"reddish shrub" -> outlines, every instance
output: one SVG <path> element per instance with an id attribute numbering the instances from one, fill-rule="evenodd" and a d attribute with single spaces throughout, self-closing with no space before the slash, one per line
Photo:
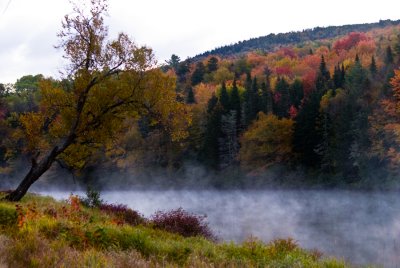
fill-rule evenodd
<path id="1" fill-rule="evenodd" d="M 177 233 L 185 237 L 197 236 L 201 236 L 212 240 L 216 239 L 209 228 L 207 223 L 205 221 L 206 216 L 197 215 L 190 213 L 186 211 L 181 208 L 177 209 L 166 212 L 160 211 L 156 212 L 151 218 L 155 228 L 163 229 L 170 232 Z"/>
<path id="2" fill-rule="evenodd" d="M 136 225 L 144 223 L 145 221 L 144 217 L 139 213 L 136 211 L 129 208 L 125 205 L 121 204 L 112 204 L 102 203 L 99 207 L 100 210 L 117 217 L 118 219 L 123 221 L 131 225 Z"/>

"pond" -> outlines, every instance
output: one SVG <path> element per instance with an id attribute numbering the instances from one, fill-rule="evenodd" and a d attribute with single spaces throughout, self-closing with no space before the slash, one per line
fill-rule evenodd
<path id="1" fill-rule="evenodd" d="M 111 203 L 123 203 L 138 211 L 147 217 L 159 210 L 169 210 L 181 207 L 186 210 L 198 214 L 206 214 L 209 225 L 216 235 L 222 240 L 240 242 L 253 236 L 267 242 L 277 238 L 285 238 L 290 237 L 296 240 L 300 246 L 310 249 L 317 249 L 325 254 L 343 258 L 355 264 L 379 264 L 385 267 L 396 267 L 400 262 L 400 205 L 400 193 L 392 192 L 317 191 L 297 191 L 275 190 L 245 191 L 209 191 L 205 190 L 197 191 L 171 190 L 167 191 L 116 191 L 102 192 L 102 199 Z M 62 192 L 40 192 L 58 198 L 67 198 L 70 193 Z M 84 195 L 81 191 L 78 195 Z"/>

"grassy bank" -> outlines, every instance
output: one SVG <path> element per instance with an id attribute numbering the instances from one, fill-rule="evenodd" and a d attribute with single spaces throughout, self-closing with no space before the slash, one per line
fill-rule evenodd
<path id="1" fill-rule="evenodd" d="M 276 240 L 266 244 L 256 239 L 250 239 L 240 244 L 219 242 L 214 239 L 205 225 L 201 225 L 201 219 L 179 210 L 169 213 L 160 213 L 151 219 L 145 219 L 134 211 L 122 206 L 109 204 L 93 207 L 84 206 L 79 198 L 71 197 L 68 201 L 60 202 L 51 198 L 29 194 L 19 203 L 0 202 L 0 267 L 349 267 L 343 261 L 325 258 L 318 251 L 308 251 L 301 248 L 291 239 Z M 184 226 L 180 228 L 171 219 L 179 219 Z"/>

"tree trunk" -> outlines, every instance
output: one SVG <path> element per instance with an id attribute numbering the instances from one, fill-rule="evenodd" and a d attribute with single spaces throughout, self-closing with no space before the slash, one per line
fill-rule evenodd
<path id="1" fill-rule="evenodd" d="M 58 147 L 55 147 L 49 154 L 38 163 L 34 160 L 32 160 L 32 164 L 31 168 L 28 173 L 16 189 L 9 194 L 3 199 L 10 201 L 20 201 L 22 197 L 26 194 L 31 185 L 39 179 L 51 166 L 54 162 L 57 156 L 60 152 L 58 151 Z"/>

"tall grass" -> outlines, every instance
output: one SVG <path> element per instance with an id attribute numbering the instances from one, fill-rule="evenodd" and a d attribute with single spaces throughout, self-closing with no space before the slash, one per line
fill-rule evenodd
<path id="1" fill-rule="evenodd" d="M 343 261 L 322 258 L 320 253 L 307 251 L 301 248 L 292 239 L 277 240 L 267 244 L 255 239 L 250 239 L 240 244 L 216 242 L 199 235 L 185 237 L 175 232 L 167 232 L 168 228 L 162 228 L 150 220 L 145 220 L 133 223 L 126 220 L 118 214 L 125 209 L 116 209 L 117 213 L 95 207 L 89 208 L 81 205 L 79 198 L 72 196 L 68 202 L 57 202 L 49 198 L 29 195 L 16 205 L 11 203 L 0 202 L 0 215 L 8 215 L 6 220 L 0 220 L 0 267 L 182 267 L 347 267 Z M 162 214 L 162 219 L 169 218 L 170 214 Z M 194 216 L 190 214 L 183 214 L 179 216 Z M 176 215 L 172 212 L 172 218 L 177 219 Z"/>

